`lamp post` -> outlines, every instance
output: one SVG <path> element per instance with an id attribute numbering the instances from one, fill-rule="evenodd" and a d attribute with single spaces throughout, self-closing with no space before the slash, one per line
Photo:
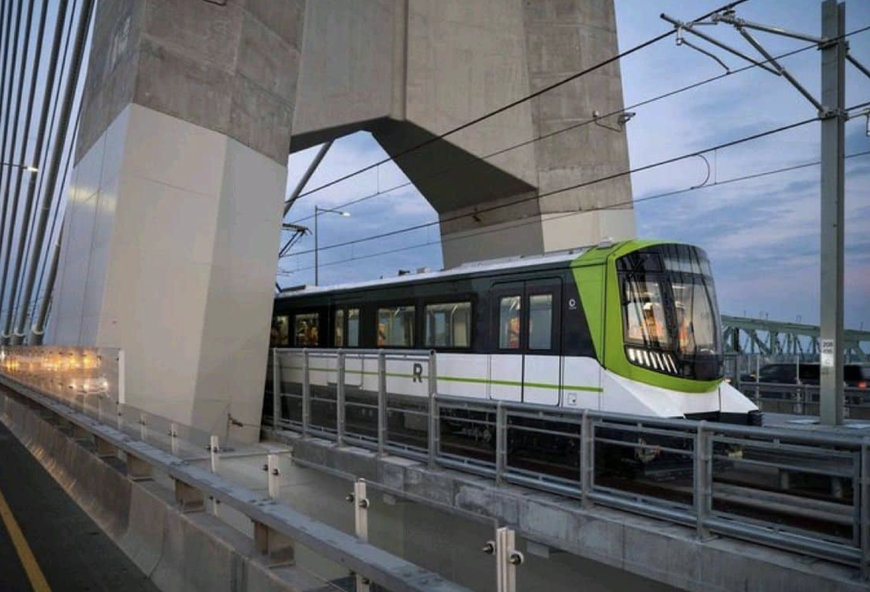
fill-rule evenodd
<path id="1" fill-rule="evenodd" d="M 315 262 L 315 279 L 314 284 L 315 286 L 319 285 L 319 243 L 318 220 L 320 213 L 334 213 L 346 217 L 350 216 L 349 212 L 342 211 L 334 209 L 324 208 L 315 205 L 314 224 L 314 232 L 315 246 L 314 250 Z"/>

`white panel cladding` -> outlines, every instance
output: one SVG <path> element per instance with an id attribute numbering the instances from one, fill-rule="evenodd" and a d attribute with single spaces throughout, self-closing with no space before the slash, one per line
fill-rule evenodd
<path id="1" fill-rule="evenodd" d="M 562 406 L 573 408 L 584 408 L 596 410 L 600 409 L 601 395 L 601 375 L 602 369 L 597 359 L 586 357 L 564 357 L 562 361 L 562 374 L 563 378 L 562 391 Z"/>
<path id="2" fill-rule="evenodd" d="M 262 407 L 262 378 L 268 351 L 270 319 L 273 302 L 283 198 L 286 187 L 286 167 L 232 139 L 226 137 L 226 154 L 218 167 L 221 179 L 207 295 L 199 311 L 204 315 L 193 413 L 196 420 L 205 426 L 228 426 L 228 415 L 245 424 L 245 428 L 231 427 L 231 436 L 252 440 L 258 438 Z"/>
<path id="3" fill-rule="evenodd" d="M 495 400 L 518 401 L 522 400 L 523 355 L 505 354 L 491 355 L 491 376 L 490 397 Z"/>
<path id="4" fill-rule="evenodd" d="M 602 370 L 602 385 L 604 389 L 601 401 L 601 410 L 658 417 L 681 417 L 687 413 L 696 413 L 719 411 L 719 389 L 717 388 L 705 393 L 688 393 L 669 390 L 627 379 L 606 370 Z"/>
<path id="5" fill-rule="evenodd" d="M 532 403 L 546 405 L 558 405 L 560 401 L 560 389 L 561 365 L 559 356 L 525 355 L 524 360 L 524 378 L 523 401 L 527 403 Z"/>
<path id="6" fill-rule="evenodd" d="M 489 397 L 489 354 L 457 354 L 437 353 L 438 394 L 485 399 Z"/>
<path id="7" fill-rule="evenodd" d="M 86 154 L 77 170 L 56 297 L 54 342 L 76 343 L 84 339 L 83 345 L 109 344 L 127 351 L 127 401 L 132 405 L 202 429 L 225 431 L 229 414 L 248 425 L 229 435 L 246 440 L 257 439 L 262 401 L 262 379 L 268 345 L 268 328 L 286 168 L 224 135 L 137 105 L 130 105 Z"/>

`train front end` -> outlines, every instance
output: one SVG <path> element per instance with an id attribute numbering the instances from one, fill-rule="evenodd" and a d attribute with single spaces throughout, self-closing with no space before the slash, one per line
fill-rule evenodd
<path id="1" fill-rule="evenodd" d="M 752 425 L 760 422 L 760 413 L 753 403 L 723 380 L 724 355 L 720 318 L 709 260 L 702 249 L 690 245 L 641 241 L 631 241 L 603 249 L 595 249 L 588 263 L 598 260 L 604 293 L 597 298 L 587 292 L 583 294 L 584 302 L 600 300 L 602 306 L 596 351 L 603 369 L 601 409 L 635 414 L 702 419 Z M 582 276 L 584 267 L 579 265 L 574 276 Z"/>

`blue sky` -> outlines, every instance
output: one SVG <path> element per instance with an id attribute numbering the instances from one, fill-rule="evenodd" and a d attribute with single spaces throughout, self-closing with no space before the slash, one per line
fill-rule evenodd
<path id="1" fill-rule="evenodd" d="M 635 204 L 638 236 L 690 242 L 705 248 L 712 259 L 722 313 L 817 324 L 819 316 L 819 171 L 817 166 L 740 182 L 724 183 L 731 179 L 819 160 L 820 124 L 813 123 L 793 130 L 705 155 L 711 167 L 708 187 Z M 632 110 L 637 114 L 627 125 L 631 167 L 637 167 L 813 117 L 816 109 L 783 78 L 756 69 L 732 75 L 680 95 Z M 413 187 L 405 186 L 347 208 L 350 218 L 323 213 L 320 218 L 320 284 L 329 284 L 395 275 L 398 269 L 442 268 L 437 226 L 341 248 L 323 249 L 337 243 L 436 221 L 436 213 Z M 870 329 L 870 155 L 846 160 L 846 327 Z M 677 47 L 672 37 L 621 61 L 625 106 L 725 72 L 715 61 L 685 46 Z M 658 15 L 662 12 L 687 21 L 721 4 L 707 1 L 615 0 L 621 51 L 670 28 Z M 391 163 L 298 201 L 286 220 L 312 226 L 313 206 L 338 207 L 352 200 L 407 183 L 407 179 Z M 821 4 L 816 0 L 751 0 L 737 8 L 740 18 L 819 36 Z M 384 158 L 384 153 L 369 135 L 362 133 L 338 140 L 307 187 L 311 188 Z M 695 187 L 707 177 L 707 165 L 698 157 L 631 176 L 634 199 Z M 819 53 L 811 49 L 781 61 L 815 97 L 819 97 Z M 312 253 L 282 259 L 279 280 L 284 286 L 314 282 Z M 862 115 L 846 123 L 846 155 L 870 150 L 870 139 L 865 134 L 867 120 Z M 870 81 L 847 64 L 847 106 L 870 101 Z M 846 32 L 870 26 L 870 1 L 850 0 L 847 4 Z M 808 43 L 759 32 L 755 35 L 774 56 L 803 47 Z M 703 30 L 753 56 L 755 51 L 729 26 L 722 24 Z M 870 68 L 870 35 L 870 31 L 850 37 L 851 54 Z M 291 156 L 289 186 L 293 187 L 313 155 L 313 149 Z M 311 236 L 303 238 L 293 249 L 299 254 L 314 247 Z M 734 70 L 744 65 L 739 59 L 714 50 Z"/>

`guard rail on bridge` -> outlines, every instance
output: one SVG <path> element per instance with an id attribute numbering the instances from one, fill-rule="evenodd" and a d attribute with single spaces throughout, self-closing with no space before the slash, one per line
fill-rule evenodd
<path id="1" fill-rule="evenodd" d="M 353 507 L 357 516 L 355 536 L 314 520 L 285 503 L 279 503 L 279 454 L 237 449 L 228 458 L 217 437 L 139 410 L 118 400 L 123 391 L 123 357 L 118 350 L 76 348 L 0 347 L 0 385 L 19 394 L 79 440 L 89 440 L 97 456 L 125 459 L 127 476 L 133 480 L 168 478 L 174 488 L 175 500 L 184 512 L 210 509 L 217 516 L 219 507 L 232 509 L 252 522 L 254 545 L 270 568 L 295 564 L 296 547 L 308 549 L 328 561 L 334 570 L 355 573 L 355 591 L 364 592 L 375 590 L 466 592 L 465 588 L 367 542 L 366 505 L 360 502 Z M 240 484 L 238 477 L 220 465 L 245 456 L 259 457 L 264 464 L 263 480 L 269 482 L 265 492 L 260 485 Z M 498 566 L 508 578 L 503 586 L 514 583 L 514 566 L 508 562 L 515 550 L 506 546 L 513 532 L 497 528 L 493 551 Z M 0 416 L 20 415 L 25 406 L 0 391 Z M 360 501 L 366 497 L 365 481 L 359 480 L 354 486 Z M 335 588 L 333 581 L 322 580 L 324 587 Z"/>
<path id="2" fill-rule="evenodd" d="M 870 568 L 870 439 L 789 429 L 771 429 L 674 419 L 661 419 L 438 395 L 436 355 L 429 351 L 374 350 L 274 349 L 266 389 L 273 426 L 369 449 L 426 461 L 432 466 L 448 467 L 577 498 L 587 505 L 598 504 L 694 527 L 702 539 L 715 533 L 855 566 L 867 578 Z"/>

